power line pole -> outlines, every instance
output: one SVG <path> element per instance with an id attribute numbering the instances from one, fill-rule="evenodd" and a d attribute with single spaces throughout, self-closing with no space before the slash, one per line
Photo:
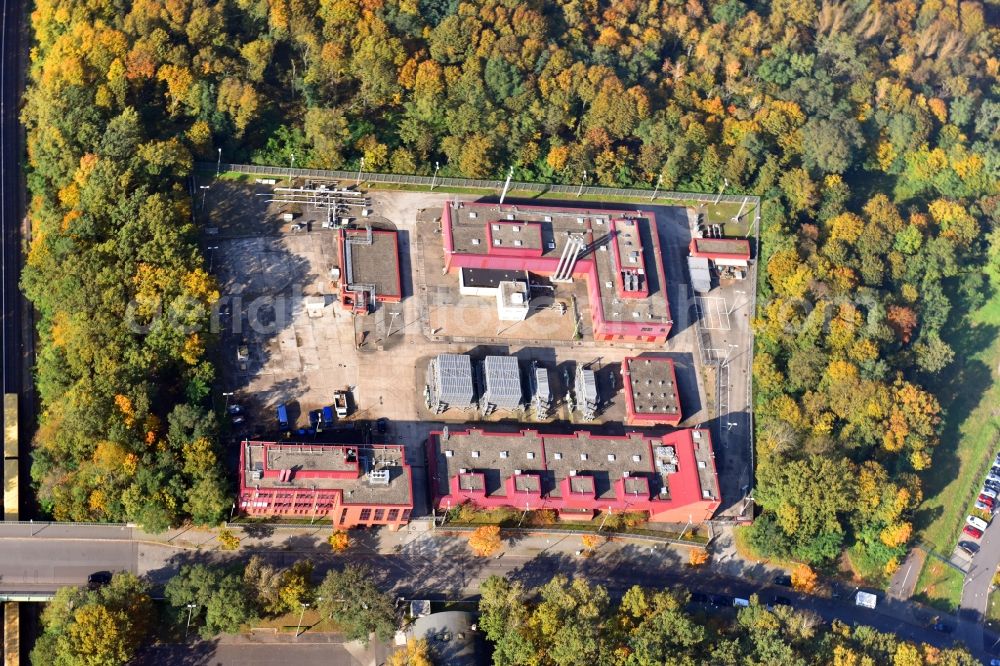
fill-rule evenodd
<path id="1" fill-rule="evenodd" d="M 359 187 L 362 173 L 364 165 L 365 160 L 364 156 L 360 158 L 359 168 L 356 180 L 356 187 Z"/>
<path id="2" fill-rule="evenodd" d="M 583 172 L 583 178 L 581 182 L 580 187 L 576 196 L 577 196 L 578 199 L 582 194 L 583 189 L 587 178 L 587 172 L 585 169 Z"/>
<path id="3" fill-rule="evenodd" d="M 654 190 L 653 194 L 650 199 L 651 202 L 656 198 L 659 188 L 662 182 L 662 173 L 658 177 Z"/>
<path id="4" fill-rule="evenodd" d="M 433 191 L 436 185 L 436 180 L 440 166 L 438 161 L 435 161 L 435 167 L 431 185 L 430 189 Z"/>

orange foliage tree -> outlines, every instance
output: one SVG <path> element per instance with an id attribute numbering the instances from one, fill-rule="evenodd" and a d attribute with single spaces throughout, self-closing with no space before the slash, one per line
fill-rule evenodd
<path id="1" fill-rule="evenodd" d="M 471 533 L 469 539 L 469 545 L 475 554 L 484 557 L 494 554 L 501 547 L 500 530 L 499 526 L 493 525 L 485 525 L 478 528 Z"/>

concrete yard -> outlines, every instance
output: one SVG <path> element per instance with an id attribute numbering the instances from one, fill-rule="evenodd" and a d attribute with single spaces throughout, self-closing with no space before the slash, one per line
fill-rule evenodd
<path id="1" fill-rule="evenodd" d="M 236 436 L 275 436 L 275 406 L 286 403 L 293 429 L 309 426 L 308 412 L 331 404 L 334 391 L 351 389 L 352 410 L 347 422 L 388 418 L 390 423 L 385 439 L 404 444 L 418 484 L 423 473 L 422 443 L 430 429 L 480 419 L 476 414 L 455 409 L 437 415 L 427 409 L 423 396 L 427 363 L 441 353 L 512 354 L 519 358 L 524 376 L 531 360 L 548 369 L 555 404 L 540 427 L 565 431 L 593 425 L 614 432 L 624 432 L 625 406 L 620 369 L 624 356 L 666 356 L 675 361 L 684 426 L 711 426 L 717 452 L 724 507 L 739 508 L 750 471 L 747 376 L 750 281 L 719 286 L 696 300 L 689 287 L 686 264 L 691 208 L 642 206 L 655 214 L 673 326 L 667 344 L 594 341 L 587 292 L 583 279 L 561 284 L 545 293 L 534 293 L 525 321 L 499 321 L 495 299 L 459 294 L 457 275 L 445 273 L 440 222 L 442 206 L 456 194 L 369 191 L 371 215 L 355 222 L 398 232 L 402 302 L 380 303 L 372 314 L 357 317 L 340 305 L 336 269 L 341 270 L 336 230 L 322 227 L 327 213 L 302 206 L 267 202 L 271 186 L 214 179 L 198 214 L 205 246 L 222 295 L 217 323 L 220 342 L 218 394 L 244 406 L 248 418 Z M 596 369 L 602 404 L 594 421 L 587 424 L 566 408 L 564 377 L 571 377 L 578 363 Z M 531 408 L 514 413 L 499 411 L 489 417 L 502 428 L 535 427 Z M 602 209 L 601 204 L 573 202 L 562 205 Z M 726 382 L 723 392 L 716 389 L 716 379 Z M 725 369 L 705 366 L 714 365 L 728 359 Z M 285 212 L 293 213 L 293 222 L 282 218 Z M 244 346 L 249 358 L 238 358 Z M 510 202 L 529 207 L 533 202 Z"/>

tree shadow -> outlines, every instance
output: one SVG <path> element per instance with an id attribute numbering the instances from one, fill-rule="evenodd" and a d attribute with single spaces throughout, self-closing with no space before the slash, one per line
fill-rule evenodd
<path id="1" fill-rule="evenodd" d="M 174 666 L 213 666 L 219 640 L 215 638 L 208 640 L 198 640 L 192 643 L 182 644 L 173 644 L 169 643 L 147 646 L 141 650 L 132 663 L 138 666 L 160 666 L 167 664 Z"/>
<path id="2" fill-rule="evenodd" d="M 941 404 L 943 423 L 939 444 L 933 454 L 933 473 L 924 475 L 925 497 L 936 498 L 959 476 L 962 461 L 957 454 L 964 435 L 962 429 L 971 415 L 981 404 L 985 393 L 993 383 L 993 371 L 976 356 L 995 343 L 1000 328 L 992 324 L 971 324 L 966 316 L 956 317 L 949 324 L 943 337 L 955 352 L 954 361 L 933 381 L 934 391 Z M 915 523 L 922 528 L 928 526 L 943 513 L 943 507 L 922 506 L 915 514 Z M 986 473 L 990 460 L 977 461 L 977 479 Z M 952 498 L 961 503 L 970 498 Z"/>

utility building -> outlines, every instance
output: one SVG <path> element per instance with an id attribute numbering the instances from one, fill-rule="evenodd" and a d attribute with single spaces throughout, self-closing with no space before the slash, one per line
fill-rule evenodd
<path id="1" fill-rule="evenodd" d="M 338 230 L 338 246 L 342 270 L 341 279 L 340 299 L 343 307 L 358 314 L 366 314 L 375 308 L 375 302 L 401 302 L 402 293 L 397 233 L 393 230 L 373 229 L 367 226 L 363 228 L 342 228 Z"/>
<path id="2" fill-rule="evenodd" d="M 622 364 L 623 383 L 626 400 L 626 423 L 633 426 L 678 425 L 682 419 L 682 413 L 677 385 L 675 366 L 671 359 L 660 357 L 626 357 Z"/>
<path id="3" fill-rule="evenodd" d="M 309 444 L 243 441 L 240 458 L 240 485 L 238 503 L 240 510 L 249 516 L 280 516 L 331 520 L 335 528 L 347 529 L 359 526 L 385 525 L 395 529 L 408 523 L 413 506 L 412 470 L 405 460 L 404 447 L 388 445 L 352 445 L 336 446 Z"/>
<path id="4" fill-rule="evenodd" d="M 427 372 L 427 384 L 425 390 L 425 396 L 428 408 L 438 414 L 451 408 L 468 409 L 474 406 L 475 399 L 471 358 L 462 354 L 441 354 L 430 361 Z"/>
<path id="5" fill-rule="evenodd" d="M 447 434 L 432 432 L 428 442 L 429 475 L 434 507 L 444 511 L 467 502 L 484 509 L 508 507 L 520 510 L 554 509 L 562 520 L 591 520 L 599 512 L 644 512 L 652 522 L 699 522 L 710 519 L 720 504 L 720 492 L 709 431 L 701 429 L 678 430 L 659 437 L 645 437 L 634 433 L 623 436 L 600 435 L 581 431 L 571 434 L 541 434 L 530 429 L 515 433 L 486 432 L 475 429 Z"/>
<path id="6" fill-rule="evenodd" d="M 442 230 L 445 270 L 459 274 L 462 294 L 473 288 L 475 272 L 529 273 L 547 277 L 555 285 L 585 279 L 594 340 L 606 341 L 665 342 L 672 326 L 662 257 L 654 213 L 646 211 L 613 211 L 534 206 L 502 206 L 465 202 L 447 202 L 442 211 Z M 512 302 L 508 306 L 521 305 L 519 312 L 526 312 L 526 304 Z M 514 311 L 504 313 L 501 302 L 501 315 L 514 316 Z"/>

